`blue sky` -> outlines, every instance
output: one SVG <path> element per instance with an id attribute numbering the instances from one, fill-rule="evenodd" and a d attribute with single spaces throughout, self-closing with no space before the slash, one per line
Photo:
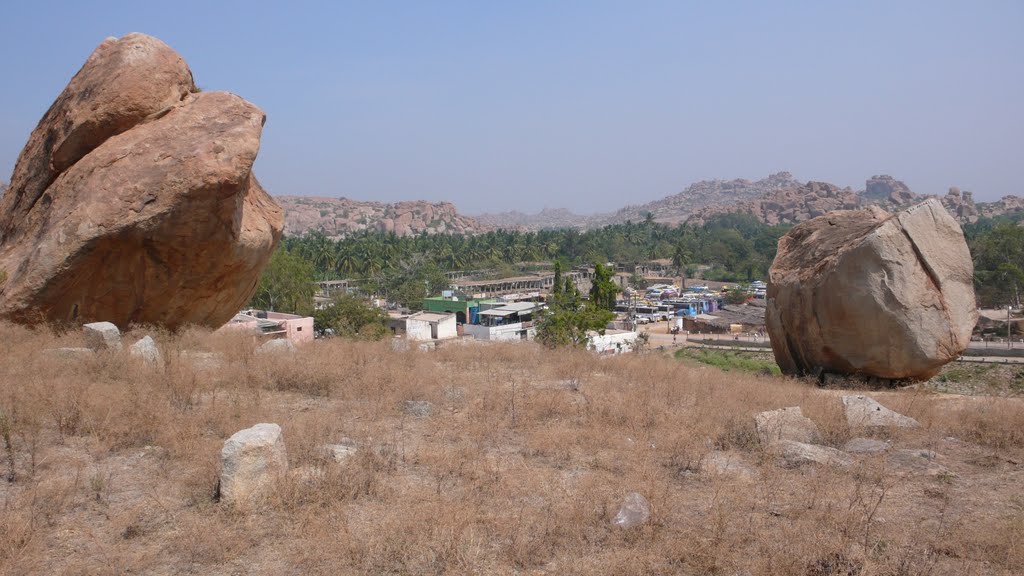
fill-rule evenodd
<path id="1" fill-rule="evenodd" d="M 943 193 L 952 184 L 973 191 L 979 200 L 1024 193 L 1024 32 L 1024 2 L 865 1 L 853 2 L 456 1 L 268 2 L 6 2 L 0 39 L 0 179 L 8 180 L 21 146 L 50 103 L 102 38 L 138 30 L 161 38 L 184 56 L 201 88 L 237 92 L 269 114 L 256 173 L 271 193 L 349 197 L 362 200 L 449 199 L 465 212 L 566 207 L 582 212 L 605 211 L 674 194 L 696 179 L 759 178 L 776 171 L 862 188 L 865 178 L 884 172 L 904 180 L 918 193 Z"/>

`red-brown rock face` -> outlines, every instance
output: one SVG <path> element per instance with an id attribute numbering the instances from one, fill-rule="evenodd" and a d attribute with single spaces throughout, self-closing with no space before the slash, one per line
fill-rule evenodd
<path id="1" fill-rule="evenodd" d="M 219 327 L 247 302 L 281 233 L 283 213 L 251 174 L 265 117 L 260 109 L 230 93 L 196 93 L 190 71 L 178 54 L 157 39 L 140 34 L 130 34 L 119 40 L 104 40 L 42 119 L 19 158 L 8 190 L 0 201 L 0 268 L 7 276 L 0 289 L 0 315 L 19 321 L 110 321 L 123 328 L 132 323 L 152 323 L 174 328 L 190 323 Z"/>

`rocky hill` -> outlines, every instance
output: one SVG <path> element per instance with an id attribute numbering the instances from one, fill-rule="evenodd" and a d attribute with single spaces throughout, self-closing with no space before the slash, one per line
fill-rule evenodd
<path id="1" fill-rule="evenodd" d="M 583 215 L 564 209 L 545 209 L 533 215 L 516 211 L 470 216 L 459 214 L 453 204 L 445 202 L 410 201 L 395 203 L 365 202 L 342 198 L 283 196 L 275 199 L 285 208 L 285 234 L 300 235 L 316 229 L 333 238 L 365 230 L 379 230 L 403 235 L 434 234 L 473 234 L 499 229 L 526 231 L 565 228 L 591 229 L 631 221 L 643 221 L 649 213 L 655 221 L 670 224 L 685 222 L 702 223 L 713 215 L 725 213 L 748 213 L 769 224 L 793 224 L 839 209 L 854 209 L 876 204 L 892 212 L 934 196 L 961 223 L 975 222 L 979 217 L 991 217 L 1024 210 L 1024 197 L 1007 196 L 996 202 L 975 203 L 972 193 L 953 187 L 944 195 L 924 195 L 915 193 L 904 183 L 888 175 L 873 176 L 867 180 L 863 191 L 823 182 L 800 182 L 787 172 L 780 172 L 755 181 L 745 179 L 700 181 L 671 196 L 641 205 L 628 206 L 611 213 Z"/>
<path id="2" fill-rule="evenodd" d="M 800 186 L 789 172 L 778 172 L 756 182 L 744 179 L 722 180 L 706 180 L 693 183 L 681 192 L 646 204 L 626 206 L 614 212 L 589 215 L 579 215 L 563 209 L 546 209 L 536 214 L 526 214 L 519 212 L 480 215 L 476 217 L 478 221 L 494 228 L 512 228 L 524 230 L 534 230 L 560 228 L 594 228 L 631 221 L 642 221 L 651 213 L 655 221 L 672 224 L 686 221 L 692 216 L 705 210 L 724 209 L 738 202 L 758 199 L 765 195 Z"/>
<path id="3" fill-rule="evenodd" d="M 769 224 L 793 224 L 819 216 L 833 210 L 862 208 L 871 205 L 878 205 L 890 211 L 898 210 L 934 197 L 961 223 L 976 222 L 980 216 L 991 217 L 1013 212 L 1024 210 L 1024 199 L 1016 196 L 1007 196 L 997 202 L 975 203 L 971 192 L 952 187 L 945 195 L 923 195 L 915 193 L 904 183 L 888 175 L 880 175 L 867 179 L 864 190 L 858 191 L 821 182 L 809 182 L 769 192 L 756 199 L 730 204 L 710 206 L 693 214 L 689 221 L 699 224 L 715 214 L 728 213 L 748 213 Z"/>
<path id="4" fill-rule="evenodd" d="M 587 228 L 591 220 L 605 215 L 585 215 L 577 214 L 563 208 L 555 209 L 546 208 L 537 213 L 531 214 L 515 211 L 483 214 L 473 217 L 481 224 L 487 227 L 496 229 L 500 228 L 508 230 L 512 229 L 525 231 L 534 230 L 570 228 Z"/>
<path id="5" fill-rule="evenodd" d="M 625 207 L 609 215 L 592 219 L 591 226 L 601 226 L 624 222 L 628 220 L 637 221 L 645 219 L 649 212 L 655 221 L 672 224 L 686 221 L 694 214 L 706 209 L 727 207 L 736 203 L 752 200 L 774 194 L 781 190 L 791 189 L 801 184 L 788 172 L 778 172 L 756 182 L 744 179 L 722 180 L 707 180 L 694 183 L 681 192 L 646 204 Z"/>
<path id="6" fill-rule="evenodd" d="M 281 196 L 275 198 L 285 211 L 285 235 L 301 235 L 311 231 L 319 231 L 330 237 L 343 237 L 352 233 L 368 230 L 378 230 L 404 236 L 417 235 L 425 232 L 429 234 L 476 234 L 490 229 L 472 218 L 458 214 L 455 206 L 449 202 L 406 201 L 394 203 L 369 202 L 340 198 Z"/>

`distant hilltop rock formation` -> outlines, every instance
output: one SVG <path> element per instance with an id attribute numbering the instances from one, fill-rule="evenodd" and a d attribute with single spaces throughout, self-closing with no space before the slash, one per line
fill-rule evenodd
<path id="1" fill-rule="evenodd" d="M 992 217 L 1017 211 L 1024 210 L 1024 199 L 1014 196 L 1007 196 L 996 202 L 975 204 L 972 193 L 953 187 L 944 196 L 916 194 L 904 183 L 888 175 L 874 176 L 866 181 L 865 190 L 858 192 L 850 188 L 841 188 L 830 183 L 812 182 L 791 186 L 768 192 L 756 199 L 729 204 L 714 205 L 694 213 L 688 221 L 692 223 L 702 223 L 716 214 L 733 213 L 751 214 L 766 224 L 796 224 L 834 210 L 847 210 L 878 206 L 888 210 L 899 210 L 931 198 L 936 199 L 960 223 L 976 222 L 980 216 Z"/>
<path id="2" fill-rule="evenodd" d="M 868 201 L 897 206 L 901 206 L 912 202 L 916 199 L 917 195 L 911 191 L 906 184 L 888 175 L 877 175 L 867 180 L 863 198 Z"/>
<path id="3" fill-rule="evenodd" d="M 563 209 L 548 209 L 536 214 L 526 214 L 515 212 L 480 215 L 477 220 L 494 228 L 529 230 L 568 228 L 592 229 L 608 225 L 644 221 L 649 213 L 656 222 L 675 224 L 689 220 L 693 215 L 704 212 L 715 213 L 738 202 L 753 200 L 782 190 L 801 186 L 789 172 L 780 172 L 756 181 L 744 179 L 722 180 L 705 180 L 694 183 L 679 193 L 645 204 L 625 207 L 612 213 L 588 215 L 578 215 Z"/>
<path id="4" fill-rule="evenodd" d="M 886 379 L 928 379 L 965 350 L 978 317 L 973 286 L 973 264 L 961 228 L 938 199 L 933 198 L 893 215 L 874 205 L 866 209 L 835 211 L 799 224 L 779 240 L 778 253 L 770 269 L 767 292 L 766 325 L 777 362 L 784 372 L 796 375 L 836 374 L 869 376 Z"/>
<path id="5" fill-rule="evenodd" d="M 628 206 L 604 218 L 597 218 L 591 223 L 592 227 L 623 223 L 629 220 L 636 222 L 643 221 L 649 212 L 655 221 L 672 224 L 686 221 L 693 214 L 705 209 L 722 207 L 771 195 L 783 190 L 790 189 L 800 185 L 789 172 L 780 172 L 754 182 L 746 179 L 720 180 L 707 180 L 694 183 L 681 192 L 653 202 L 637 206 Z"/>
<path id="6" fill-rule="evenodd" d="M 594 217 L 577 214 L 563 208 L 552 209 L 546 208 L 537 213 L 531 214 L 515 211 L 484 214 L 473 217 L 482 226 L 492 229 L 531 231 L 550 229 L 579 228 L 586 228 L 588 220 Z"/>
<path id="7" fill-rule="evenodd" d="M 334 238 L 366 230 L 381 230 L 401 235 L 436 234 L 474 234 L 497 229 L 528 231 L 569 228 L 594 229 L 609 225 L 643 221 L 650 215 L 654 221 L 672 225 L 684 222 L 701 224 L 715 215 L 733 213 L 750 214 L 766 224 L 796 224 L 835 210 L 850 210 L 875 205 L 887 210 L 899 210 L 929 198 L 936 198 L 960 224 L 974 222 L 980 217 L 989 217 L 1024 210 L 1024 198 L 1008 196 L 996 202 L 975 203 L 972 193 L 951 187 L 946 195 L 937 196 L 916 194 L 904 183 L 888 175 L 871 176 L 861 191 L 824 182 L 801 182 L 788 172 L 779 172 L 762 179 L 705 180 L 694 183 L 679 193 L 645 204 L 624 207 L 614 212 L 583 215 L 564 209 L 548 208 L 533 214 L 513 211 L 472 216 L 460 215 L 453 204 L 416 201 L 391 204 L 336 198 L 285 196 L 276 198 L 286 209 L 285 233 L 298 236 L 316 230 Z"/>
<path id="8" fill-rule="evenodd" d="M 227 321 L 248 301 L 281 234 L 283 213 L 252 175 L 265 117 L 260 109 L 237 96 L 223 92 L 198 92 L 187 64 L 175 51 L 156 38 L 137 33 L 102 41 L 36 126 L 18 159 L 8 188 L 0 200 L 0 316 L 28 323 L 40 321 L 69 322 L 109 321 L 124 329 L 133 324 L 156 324 L 172 329 L 191 323 L 215 327 Z"/>
<path id="9" fill-rule="evenodd" d="M 407 201 L 395 203 L 367 202 L 341 198 L 278 196 L 277 200 L 285 211 L 284 232 L 291 236 L 300 236 L 312 231 L 319 231 L 329 237 L 341 237 L 367 230 L 391 233 L 401 236 L 414 236 L 422 233 L 435 234 L 477 234 L 491 229 L 472 218 L 458 214 L 455 206 L 447 202 Z"/>

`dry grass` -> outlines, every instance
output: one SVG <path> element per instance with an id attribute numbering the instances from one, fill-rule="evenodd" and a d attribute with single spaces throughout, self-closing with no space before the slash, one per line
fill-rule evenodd
<path id="1" fill-rule="evenodd" d="M 1024 572 L 1024 501 L 1018 486 L 1024 478 L 1024 405 L 1013 399 L 954 398 L 918 391 L 873 394 L 878 400 L 923 422 L 922 429 L 881 431 L 896 447 L 934 450 L 943 472 L 900 469 L 883 457 L 859 457 L 852 468 L 781 468 L 756 440 L 753 413 L 798 404 L 821 428 L 827 444 L 838 447 L 857 434 L 846 425 L 836 391 L 822 391 L 797 381 L 735 373 L 655 355 L 600 359 L 575 351 L 552 352 L 531 344 L 448 346 L 432 353 L 391 351 L 386 343 L 316 342 L 292 356 L 255 356 L 250 338 L 204 333 L 154 334 L 167 361 L 159 370 L 135 362 L 124 353 L 60 361 L 41 349 L 78 345 L 77 336 L 0 325 L 0 448 L 4 448 L 0 486 L 0 573 L 15 574 L 1006 574 Z M 259 422 L 277 422 L 284 431 L 292 475 L 281 480 L 265 503 L 236 510 L 215 500 L 220 445 L 231 433 Z M 611 524 L 624 495 L 637 490 L 651 502 L 651 521 L 626 531 Z M 726 450 L 752 469 L 753 477 L 700 472 L 711 450 Z M 358 456 L 338 466 L 317 448 L 345 437 L 358 443 Z M 402 410 L 405 400 L 429 400 L 433 415 L 418 419 Z M 195 357 L 194 351 L 217 353 L 214 360 Z"/>

